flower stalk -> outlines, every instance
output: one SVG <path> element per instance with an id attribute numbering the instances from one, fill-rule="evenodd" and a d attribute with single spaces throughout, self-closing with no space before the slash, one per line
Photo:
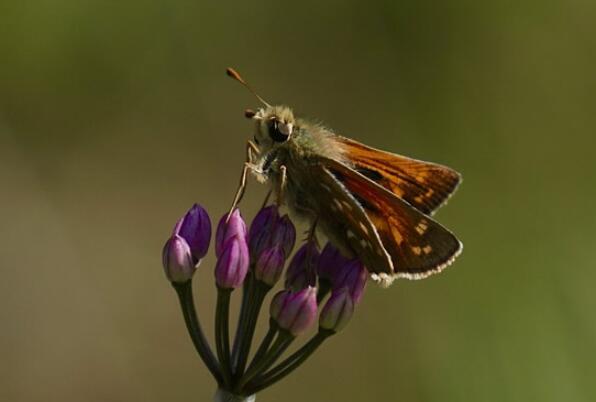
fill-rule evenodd
<path id="1" fill-rule="evenodd" d="M 185 322 L 189 334 L 197 352 L 205 365 L 219 384 L 223 382 L 223 375 L 219 364 L 213 353 L 203 332 L 195 308 L 191 280 L 182 283 L 172 282 L 172 284 L 177 293 Z"/>
<path id="2" fill-rule="evenodd" d="M 280 363 L 280 364 L 269 371 L 263 374 L 247 385 L 246 392 L 250 394 L 254 394 L 276 383 L 292 372 L 308 359 L 326 339 L 335 333 L 335 332 L 328 330 L 320 329 L 304 346 Z"/>
<path id="3" fill-rule="evenodd" d="M 229 338 L 229 313 L 230 297 L 233 290 L 227 289 L 217 288 L 217 300 L 215 321 L 216 337 L 216 346 L 218 358 L 222 367 L 223 380 L 226 387 L 230 388 L 232 383 L 231 380 L 230 349 Z"/>
<path id="4" fill-rule="evenodd" d="M 246 315 L 243 317 L 242 328 L 238 335 L 238 350 L 234 364 L 234 378 L 241 378 L 245 370 L 250 350 L 260 311 L 265 297 L 270 288 L 269 286 L 253 278 L 249 287 L 249 296 L 247 299 Z"/>

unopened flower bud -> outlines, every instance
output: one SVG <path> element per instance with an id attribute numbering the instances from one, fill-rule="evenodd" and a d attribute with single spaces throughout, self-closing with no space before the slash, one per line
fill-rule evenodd
<path id="1" fill-rule="evenodd" d="M 316 299 L 317 291 L 315 287 L 309 287 L 295 292 L 288 290 L 280 291 L 273 299 L 271 303 L 270 312 L 271 316 L 282 329 L 289 331 L 292 335 L 296 336 L 305 331 L 312 326 L 316 319 L 317 311 L 317 303 Z"/>
<path id="2" fill-rule="evenodd" d="M 275 285 L 281 276 L 284 267 L 285 259 L 285 254 L 282 248 L 278 246 L 275 246 L 262 252 L 255 265 L 254 272 L 256 279 L 261 281 L 271 287 Z"/>
<path id="3" fill-rule="evenodd" d="M 324 329 L 330 330 L 334 332 L 339 332 L 345 327 L 352 317 L 354 309 L 354 303 L 350 295 L 348 288 L 345 287 L 334 291 L 320 313 L 319 322 L 319 326 Z"/>
<path id="4" fill-rule="evenodd" d="M 242 217 L 238 208 L 235 208 L 232 212 L 228 221 L 228 214 L 225 215 L 220 219 L 216 233 L 216 242 L 215 246 L 216 256 L 219 258 L 223 251 L 225 244 L 233 237 L 240 237 L 245 240 L 247 234 L 246 225 Z"/>
<path id="5" fill-rule="evenodd" d="M 278 208 L 274 204 L 261 209 L 257 214 L 251 223 L 248 235 L 249 241 L 249 247 L 251 256 L 255 261 L 265 249 L 269 248 L 271 241 L 272 233 L 276 225 L 279 218 Z"/>
<path id="6" fill-rule="evenodd" d="M 173 235 L 166 243 L 163 249 L 162 256 L 163 265 L 166 276 L 172 282 L 176 282 L 180 283 L 185 282 L 191 279 L 196 269 L 191 250 L 185 239 L 177 235 Z"/>
<path id="7" fill-rule="evenodd" d="M 280 245 L 284 251 L 285 255 L 288 256 L 290 255 L 295 244 L 296 236 L 296 230 L 294 225 L 291 221 L 288 215 L 284 215 L 277 221 L 272 237 L 272 245 L 275 246 Z"/>
<path id="8" fill-rule="evenodd" d="M 285 289 L 299 290 L 310 286 L 315 286 L 316 282 L 316 269 L 319 253 L 315 243 L 311 241 L 303 245 L 296 253 L 292 259 L 286 272 L 285 281 Z"/>
<path id="9" fill-rule="evenodd" d="M 338 249 L 330 242 L 328 242 L 322 251 L 318 260 L 317 272 L 319 279 L 327 281 L 331 286 L 336 279 L 338 271 L 351 260 L 345 257 L 344 257 Z"/>
<path id="10" fill-rule="evenodd" d="M 348 288 L 351 298 L 356 305 L 362 298 L 368 276 L 368 271 L 358 259 L 353 259 L 338 269 L 336 277 L 332 282 L 333 289 L 339 289 L 344 287 Z"/>
<path id="11" fill-rule="evenodd" d="M 228 239 L 217 261 L 215 271 L 215 276 L 217 287 L 224 289 L 234 289 L 242 285 L 247 274 L 249 263 L 248 248 L 246 243 L 246 239 L 242 236 L 238 236 Z"/>
<path id="12" fill-rule="evenodd" d="M 205 256 L 209 247 L 211 235 L 211 224 L 210 219 L 206 211 L 198 204 L 194 204 L 190 210 L 178 221 L 174 229 L 173 234 L 182 237 L 186 242 L 189 245 L 195 266 Z"/>

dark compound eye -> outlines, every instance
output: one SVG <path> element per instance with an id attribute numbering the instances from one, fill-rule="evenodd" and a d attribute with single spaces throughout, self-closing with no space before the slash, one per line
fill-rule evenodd
<path id="1" fill-rule="evenodd" d="M 273 119 L 267 123 L 268 127 L 268 131 L 269 135 L 273 141 L 278 142 L 284 142 L 288 140 L 289 136 L 285 134 L 280 131 L 280 124 L 277 120 Z"/>

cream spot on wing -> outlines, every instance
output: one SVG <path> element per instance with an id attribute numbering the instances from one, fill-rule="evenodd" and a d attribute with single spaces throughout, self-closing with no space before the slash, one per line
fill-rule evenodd
<path id="1" fill-rule="evenodd" d="M 415 228 L 415 230 L 419 233 L 417 234 L 423 235 L 426 231 L 428 228 L 428 223 L 425 219 L 421 220 Z"/>
<path id="2" fill-rule="evenodd" d="M 390 227 L 394 238 L 398 245 L 402 245 L 401 244 L 403 241 L 403 237 L 399 231 L 395 226 L 391 225 Z"/>
<path id="3" fill-rule="evenodd" d="M 340 211 L 343 211 L 343 206 L 342 204 L 338 199 L 334 198 L 333 201 L 334 203 Z"/>
<path id="4" fill-rule="evenodd" d="M 425 254 L 429 254 L 432 250 L 432 247 L 429 245 L 426 246 L 422 248 L 422 249 Z"/>
<path id="5" fill-rule="evenodd" d="M 411 246 L 411 250 L 412 250 L 414 254 L 419 255 L 422 253 L 422 249 L 420 247 L 416 246 L 412 247 Z"/>
<path id="6" fill-rule="evenodd" d="M 342 205 L 348 209 L 348 210 L 352 211 L 353 209 L 352 205 L 351 205 L 346 201 L 342 201 Z"/>
<path id="7" fill-rule="evenodd" d="M 368 241 L 364 239 L 360 239 L 360 241 L 359 242 L 362 248 L 368 248 L 370 247 L 370 243 Z"/>
<path id="8" fill-rule="evenodd" d="M 347 230 L 346 234 L 349 239 L 354 238 L 356 238 L 356 235 L 351 230 Z"/>
<path id="9" fill-rule="evenodd" d="M 363 232 L 367 235 L 369 235 L 369 233 L 368 229 L 365 224 L 361 223 L 359 225 Z"/>

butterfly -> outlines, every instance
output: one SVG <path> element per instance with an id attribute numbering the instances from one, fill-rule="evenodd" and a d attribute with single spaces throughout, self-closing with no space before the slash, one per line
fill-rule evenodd
<path id="1" fill-rule="evenodd" d="M 269 104 L 254 91 L 235 70 L 228 68 L 227 74 L 247 87 L 264 106 L 256 110 L 247 110 L 244 115 L 255 122 L 254 139 L 247 144 L 247 158 L 233 207 L 241 200 L 249 171 L 260 181 L 270 183 L 280 202 L 287 205 L 292 212 L 310 222 L 348 257 L 357 257 L 367 268 L 374 280 L 387 287 L 395 278 L 422 279 L 439 272 L 452 263 L 462 250 L 462 243 L 448 230 L 430 217 L 447 200 L 461 181 L 461 175 L 449 167 L 406 157 L 376 149 L 337 134 L 320 124 L 296 117 L 290 107 Z"/>

